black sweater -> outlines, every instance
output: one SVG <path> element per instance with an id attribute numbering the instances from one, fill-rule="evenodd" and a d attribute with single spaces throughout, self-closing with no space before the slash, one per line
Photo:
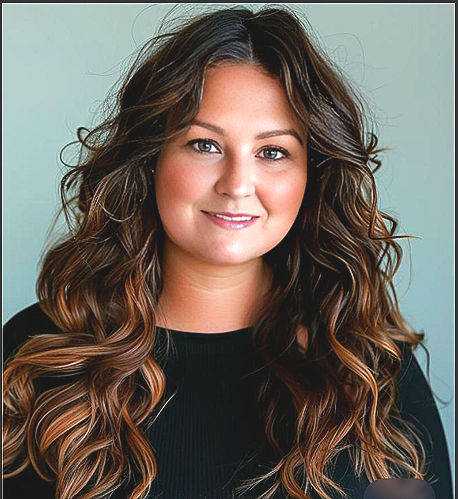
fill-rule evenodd
<path id="1" fill-rule="evenodd" d="M 252 367 L 251 360 L 249 328 L 236 331 L 212 334 L 171 331 L 176 346 L 161 366 L 167 378 L 165 400 L 172 396 L 150 428 L 149 435 L 158 462 L 158 475 L 153 483 L 148 499 L 235 499 L 234 488 L 240 479 L 258 476 L 275 463 L 275 458 L 254 411 L 254 389 L 247 374 Z M 398 400 L 403 418 L 414 423 L 427 451 L 430 464 L 426 478 L 434 490 L 437 499 L 453 499 L 449 457 L 442 423 L 428 384 L 418 362 L 409 349 L 403 348 L 403 366 L 397 382 L 399 388 Z M 36 303 L 18 313 L 5 324 L 3 330 L 4 362 L 16 353 L 18 347 L 34 334 L 60 332 Z M 4 499 L 53 499 L 56 495 L 54 486 L 42 480 L 30 464 L 21 474 L 3 480 Z M 332 478 L 347 492 L 350 499 L 363 499 L 365 489 L 370 483 L 366 477 L 356 478 L 349 455 L 342 453 L 337 457 Z M 134 486 L 131 482 L 125 489 L 118 489 L 109 499 L 126 499 Z M 266 489 L 255 488 L 241 497 L 250 499 Z M 274 499 L 289 497 L 280 490 Z"/>

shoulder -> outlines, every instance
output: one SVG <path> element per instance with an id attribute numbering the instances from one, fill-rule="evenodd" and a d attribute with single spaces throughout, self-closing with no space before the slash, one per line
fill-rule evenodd
<path id="1" fill-rule="evenodd" d="M 37 302 L 21 310 L 11 317 L 3 326 L 3 331 L 2 335 L 3 343 L 3 357 L 4 361 L 14 355 L 19 347 L 24 343 L 32 336 L 38 334 L 55 333 L 59 332 L 59 328 L 54 323 L 44 312 L 40 307 L 39 302 Z"/>
<path id="2" fill-rule="evenodd" d="M 401 369 L 395 381 L 396 386 L 401 400 L 401 404 L 410 406 L 416 399 L 424 401 L 427 400 L 430 404 L 433 398 L 431 387 L 425 376 L 421 367 L 414 354 L 415 347 L 411 344 L 407 342 L 399 342 L 395 341 L 402 352 Z"/>
<path id="3" fill-rule="evenodd" d="M 435 407 L 435 403 L 432 388 L 423 371 L 417 359 L 414 354 L 414 349 L 410 343 L 399 343 L 398 345 L 402 352 L 402 357 L 401 370 L 396 379 L 396 384 L 401 401 L 401 405 L 404 409 L 411 410 L 416 409 L 423 412 L 429 408 Z"/>
<path id="4" fill-rule="evenodd" d="M 414 368 L 418 366 L 415 356 L 413 355 L 414 347 L 411 343 L 394 340 L 398 347 L 401 351 L 401 370 L 396 380 L 396 384 L 399 385 L 403 380 L 408 372 L 409 372 Z"/>
<path id="5" fill-rule="evenodd" d="M 397 388 L 397 401 L 401 414 L 401 418 L 413 427 L 417 436 L 421 439 L 426 451 L 426 458 L 429 468 L 426 475 L 426 480 L 430 482 L 438 498 L 452 497 L 451 467 L 449 453 L 444 428 L 432 388 L 413 352 L 412 346 L 408 343 L 402 343 L 403 356 L 401 370 L 396 380 Z"/>

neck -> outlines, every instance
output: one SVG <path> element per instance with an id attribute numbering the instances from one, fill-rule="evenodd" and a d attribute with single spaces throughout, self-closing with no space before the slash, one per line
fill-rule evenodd
<path id="1" fill-rule="evenodd" d="M 162 265 L 164 282 L 164 288 L 159 300 L 159 309 L 158 326 L 181 331 L 212 332 L 217 333 L 251 327 L 257 311 L 263 303 L 266 295 L 271 286 L 272 272 L 270 268 L 261 257 L 240 264 L 220 266 L 199 260 L 169 242 L 164 247 L 164 256 Z"/>

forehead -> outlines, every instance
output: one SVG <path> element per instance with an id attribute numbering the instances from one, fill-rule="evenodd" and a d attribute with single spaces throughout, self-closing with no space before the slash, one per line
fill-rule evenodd
<path id="1" fill-rule="evenodd" d="M 202 97 L 199 110 L 199 117 L 208 117 L 216 114 L 239 119 L 243 115 L 244 121 L 255 120 L 268 117 L 290 125 L 296 124 L 297 120 L 289 102 L 288 97 L 279 78 L 269 75 L 263 70 L 255 66 L 246 64 L 233 64 L 225 63 L 206 70 L 204 78 Z"/>

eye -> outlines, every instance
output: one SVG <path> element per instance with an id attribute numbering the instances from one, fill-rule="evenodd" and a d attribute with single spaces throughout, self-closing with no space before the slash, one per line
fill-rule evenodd
<path id="1" fill-rule="evenodd" d="M 207 139 L 196 139 L 187 143 L 187 146 L 191 147 L 193 151 L 194 151 L 201 154 L 210 154 L 216 151 L 211 151 L 211 147 L 217 148 L 216 147 L 213 142 Z M 193 146 L 197 145 L 197 148 Z"/>
<path id="2" fill-rule="evenodd" d="M 268 151 L 268 155 L 263 157 L 262 159 L 266 159 L 265 160 L 274 162 L 279 161 L 286 158 L 290 156 L 290 153 L 284 149 L 274 146 L 268 146 L 262 150 L 262 152 L 267 151 Z M 281 157 L 275 156 L 279 153 L 283 155 L 283 157 Z"/>
<path id="3" fill-rule="evenodd" d="M 219 150 L 211 139 L 194 139 L 187 143 L 187 146 L 191 148 L 194 152 L 201 154 L 212 154 L 219 151 Z M 290 153 L 284 149 L 276 146 L 268 146 L 263 148 L 261 152 L 267 151 L 267 155 L 261 156 L 261 160 L 262 159 L 269 162 L 276 162 L 286 158 L 290 156 Z"/>

